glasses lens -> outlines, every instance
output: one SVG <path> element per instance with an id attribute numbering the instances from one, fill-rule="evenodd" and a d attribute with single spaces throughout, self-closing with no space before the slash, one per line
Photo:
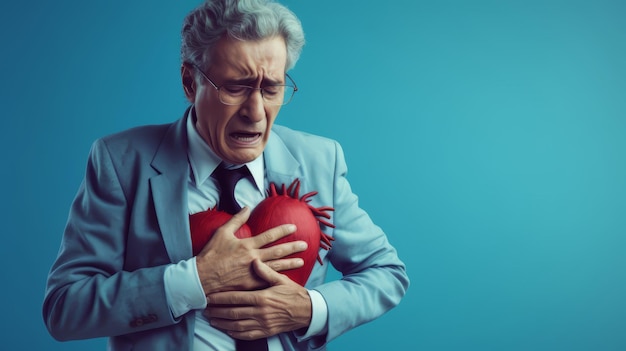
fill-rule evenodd
<path id="1" fill-rule="evenodd" d="M 288 104 L 291 100 L 295 92 L 295 88 L 292 86 L 285 86 L 284 89 L 284 97 L 282 103 L 283 105 Z"/>
<path id="2" fill-rule="evenodd" d="M 229 105 L 238 105 L 243 103 L 247 100 L 251 93 L 255 88 L 249 86 L 237 85 L 224 85 L 218 90 L 220 101 L 223 103 Z M 295 90 L 294 86 L 280 85 L 268 86 L 262 88 L 262 95 L 265 102 L 270 105 L 284 105 L 290 102 Z"/>
<path id="3" fill-rule="evenodd" d="M 248 97 L 252 88 L 252 87 L 240 85 L 223 85 L 219 90 L 219 96 L 222 103 L 229 105 L 237 105 L 243 103 Z"/>
<path id="4" fill-rule="evenodd" d="M 275 86 L 268 86 L 263 88 L 263 95 L 264 99 L 268 104 L 275 105 L 283 105 L 289 103 L 293 95 L 294 91 L 294 87 L 290 86 L 282 85 Z"/>

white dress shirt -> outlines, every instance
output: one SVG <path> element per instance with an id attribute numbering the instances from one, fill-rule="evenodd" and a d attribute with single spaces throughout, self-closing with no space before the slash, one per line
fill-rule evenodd
<path id="1" fill-rule="evenodd" d="M 210 325 L 203 312 L 207 305 L 206 298 L 198 276 L 195 257 L 170 266 L 166 269 L 164 278 L 166 294 L 169 306 L 174 317 L 178 318 L 191 310 L 195 310 L 196 318 L 193 351 L 235 351 L 234 340 L 226 334 Z M 188 157 L 190 169 L 188 183 L 188 210 L 190 215 L 211 208 L 217 204 L 219 197 L 217 182 L 210 176 L 221 161 L 199 135 L 193 123 L 194 118 L 191 111 L 187 123 L 187 128 L 189 147 Z M 235 197 L 242 206 L 247 206 L 252 209 L 263 199 L 268 184 L 265 174 L 263 157 L 262 156 L 246 164 L 251 172 L 253 181 L 248 178 L 244 178 L 235 185 Z M 305 340 L 322 333 L 326 332 L 328 311 L 327 306 L 321 294 L 314 290 L 308 290 L 312 304 L 312 321 L 305 335 L 295 334 L 299 340 Z M 278 335 L 268 338 L 268 345 L 269 351 L 284 351 Z"/>

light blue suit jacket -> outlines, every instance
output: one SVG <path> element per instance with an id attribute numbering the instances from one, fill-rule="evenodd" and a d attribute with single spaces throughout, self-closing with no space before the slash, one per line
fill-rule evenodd
<path id="1" fill-rule="evenodd" d="M 109 350 L 141 350 L 152 351 L 191 350 L 194 331 L 194 312 L 177 319 L 172 318 L 165 295 L 163 276 L 166 266 L 192 257 L 187 208 L 187 184 L 189 173 L 187 151 L 186 116 L 173 124 L 139 127 L 97 140 L 91 149 L 84 180 L 72 205 L 59 253 L 49 274 L 43 310 L 44 320 L 52 336 L 59 340 L 80 339 L 109 336 Z M 324 232 L 336 238 L 330 251 L 320 250 L 324 265 L 317 263 L 305 287 L 320 291 L 328 306 L 328 334 L 298 343 L 293 333 L 280 334 L 285 350 L 324 350 L 327 343 L 348 330 L 376 318 L 399 303 L 409 284 L 404 265 L 382 231 L 360 207 L 345 177 L 347 170 L 342 150 L 335 141 L 295 131 L 275 125 L 264 152 L 267 181 L 289 184 L 297 177 L 301 180 L 301 194 L 311 191 L 319 191 L 310 204 L 314 206 L 331 206 L 335 208 L 332 221 L 336 228 L 324 228 Z M 343 279 L 325 283 L 326 272 L 330 264 L 343 274 Z"/>

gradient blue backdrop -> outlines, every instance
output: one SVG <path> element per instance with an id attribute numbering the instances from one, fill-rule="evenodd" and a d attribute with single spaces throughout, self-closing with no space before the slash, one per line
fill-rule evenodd
<path id="1" fill-rule="evenodd" d="M 626 5 L 621 1 L 416 1 L 382 1 L 284 1 L 301 17 L 308 40 L 300 62 L 291 74 L 302 89 L 278 117 L 281 124 L 338 139 L 345 148 L 353 188 L 360 196 L 361 204 L 384 229 L 406 263 L 413 284 L 400 306 L 378 320 L 348 333 L 330 345 L 332 350 L 626 350 Z M 179 30 L 183 17 L 199 0 L 160 2 L 143 0 L 55 1 L 4 1 L 0 6 L 1 61 L 0 70 L 2 181 L 2 286 L 2 343 L 12 350 L 104 350 L 105 339 L 58 343 L 47 334 L 40 313 L 46 274 L 57 252 L 69 206 L 81 179 L 90 144 L 98 137 L 139 124 L 171 122 L 181 116 L 186 104 L 179 82 Z"/>

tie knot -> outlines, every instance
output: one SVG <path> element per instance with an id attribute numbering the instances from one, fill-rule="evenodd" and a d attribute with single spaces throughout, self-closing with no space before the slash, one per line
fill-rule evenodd
<path id="1" fill-rule="evenodd" d="M 213 177 L 217 180 L 220 192 L 220 199 L 218 205 L 218 209 L 233 214 L 238 212 L 242 207 L 236 202 L 234 194 L 235 185 L 236 185 L 238 181 L 251 174 L 250 173 L 247 166 L 245 166 L 230 169 L 222 162 L 213 173 Z"/>
<path id="2" fill-rule="evenodd" d="M 234 188 L 234 185 L 240 180 L 250 174 L 248 169 L 246 165 L 236 168 L 229 168 L 222 162 L 215 170 L 213 173 L 213 177 L 217 180 L 220 186 L 220 189 L 227 189 Z"/>

